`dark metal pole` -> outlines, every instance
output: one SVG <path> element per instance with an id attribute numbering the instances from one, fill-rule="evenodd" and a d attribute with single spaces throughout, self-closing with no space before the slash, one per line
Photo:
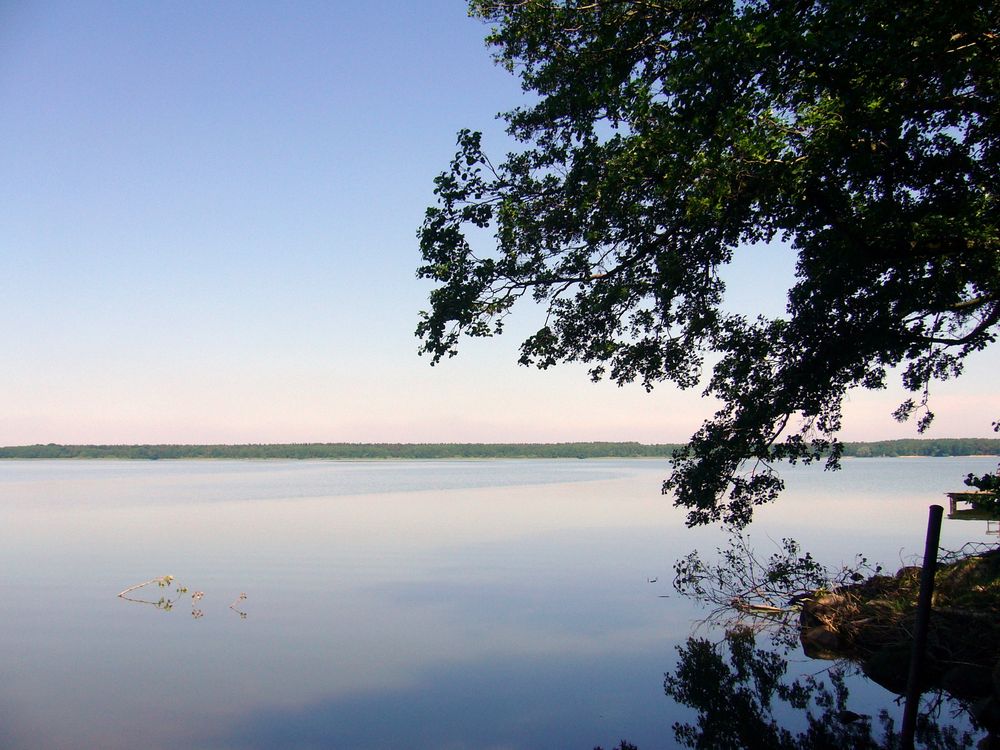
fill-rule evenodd
<path id="1" fill-rule="evenodd" d="M 937 562 L 937 556 L 943 512 L 943 507 L 938 505 L 930 505 L 929 514 L 914 633 L 914 638 L 907 684 L 906 699 L 901 730 L 901 750 L 913 750 L 916 721 L 921 694 L 921 674 L 925 654 L 928 628 Z"/>

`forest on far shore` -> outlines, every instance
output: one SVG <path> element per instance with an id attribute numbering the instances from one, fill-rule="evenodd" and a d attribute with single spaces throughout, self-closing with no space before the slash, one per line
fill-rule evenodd
<path id="1" fill-rule="evenodd" d="M 117 445 L 74 445 L 46 444 L 0 447 L 0 459 L 127 459 L 146 460 L 169 459 L 473 459 L 500 458 L 668 458 L 681 444 L 644 444 L 637 442 L 569 442 L 565 443 L 328 443 L 201 445 L 167 444 Z M 867 457 L 1000 455 L 1000 439 L 982 438 L 952 438 L 948 439 L 906 439 L 870 442 L 849 442 L 844 444 L 844 457 Z"/>

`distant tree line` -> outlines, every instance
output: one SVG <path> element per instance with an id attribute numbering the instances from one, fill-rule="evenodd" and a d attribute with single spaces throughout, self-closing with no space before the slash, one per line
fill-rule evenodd
<path id="1" fill-rule="evenodd" d="M 599 458 L 668 457 L 677 444 L 646 445 L 635 442 L 581 442 L 575 443 L 333 443 L 210 445 L 68 445 L 48 444 L 0 448 L 0 458 L 49 458 L 164 459 L 449 459 L 476 458 Z"/>
<path id="2" fill-rule="evenodd" d="M 680 444 L 644 444 L 637 442 L 571 442 L 567 443 L 334 443 L 203 445 L 166 444 L 146 445 L 77 445 L 41 444 L 22 446 L 0 447 L 0 459 L 137 459 L 146 460 L 169 459 L 339 459 L 343 460 L 394 459 L 559 458 L 668 458 Z M 844 456 L 856 457 L 1000 455 L 1000 439 L 959 438 L 955 439 L 909 439 L 845 444 Z"/>
<path id="3" fill-rule="evenodd" d="M 957 438 L 953 439 L 904 439 L 884 441 L 845 443 L 844 456 L 861 457 L 929 456 L 939 457 L 981 455 L 1000 456 L 1000 440 L 988 438 Z"/>

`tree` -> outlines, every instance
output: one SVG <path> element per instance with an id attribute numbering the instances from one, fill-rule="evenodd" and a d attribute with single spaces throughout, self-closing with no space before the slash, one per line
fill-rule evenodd
<path id="1" fill-rule="evenodd" d="M 1000 54 L 996 7 L 992 0 L 729 0 L 472 0 L 469 13 L 493 25 L 487 40 L 501 65 L 519 76 L 533 103 L 502 115 L 519 147 L 500 162 L 490 161 L 478 132 L 462 130 L 452 165 L 435 180 L 437 199 L 418 232 L 423 259 L 417 275 L 437 282 L 416 331 L 433 363 L 455 353 L 460 337 L 498 334 L 516 302 L 527 296 L 546 308 L 546 323 L 522 343 L 520 363 L 546 368 L 568 360 L 588 363 L 592 377 L 652 387 L 664 380 L 720 398 L 723 405 L 674 456 L 673 475 L 663 484 L 689 512 L 688 524 L 750 522 L 754 506 L 773 499 L 783 486 L 773 464 L 781 459 L 838 463 L 842 400 L 850 388 L 882 389 L 892 368 L 901 367 L 903 385 L 913 393 L 894 414 L 900 421 L 916 415 L 920 432 L 931 423 L 927 391 L 932 382 L 960 375 L 965 357 L 994 342 L 1000 318 L 1000 259 L 997 222 Z M 719 269 L 751 245 L 781 239 L 797 253 L 796 278 L 783 317 L 753 319 L 725 312 Z M 492 230 L 494 248 L 479 253 L 469 237 Z M 704 373 L 707 353 L 715 364 Z"/>

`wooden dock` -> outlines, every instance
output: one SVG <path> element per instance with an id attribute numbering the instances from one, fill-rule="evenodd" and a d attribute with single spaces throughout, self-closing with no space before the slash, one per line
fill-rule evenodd
<path id="1" fill-rule="evenodd" d="M 946 493 L 949 499 L 949 510 L 947 518 L 951 520 L 985 520 L 987 524 L 987 534 L 1000 534 L 1000 515 L 992 511 L 975 508 L 973 503 L 977 496 L 990 494 L 976 491 L 965 491 Z"/>

